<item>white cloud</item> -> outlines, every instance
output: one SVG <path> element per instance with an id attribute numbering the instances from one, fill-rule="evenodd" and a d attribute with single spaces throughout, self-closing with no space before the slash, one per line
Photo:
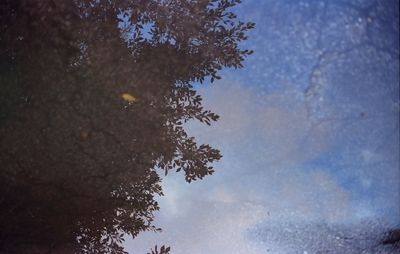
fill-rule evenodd
<path id="1" fill-rule="evenodd" d="M 221 84 L 203 91 L 205 99 L 205 107 L 212 109 L 221 115 L 220 121 L 211 127 L 205 127 L 193 124 L 188 127 L 190 132 L 202 142 L 209 143 L 221 149 L 224 156 L 221 162 L 217 164 L 216 174 L 201 181 L 187 185 L 180 174 L 170 176 L 166 179 L 164 189 L 166 196 L 160 199 L 161 211 L 157 216 L 156 224 L 165 230 L 160 234 L 143 234 L 129 245 L 132 249 L 145 251 L 155 244 L 171 244 L 174 254 L 187 253 L 206 253 L 213 254 L 236 253 L 241 254 L 262 253 L 256 242 L 249 240 L 247 232 L 263 221 L 280 221 L 285 220 L 338 222 L 351 218 L 350 194 L 339 185 L 334 177 L 324 170 L 318 169 L 306 171 L 301 164 L 323 152 L 333 143 L 336 123 L 311 122 L 307 116 L 304 104 L 295 91 L 286 90 L 262 97 L 256 93 L 238 85 Z"/>

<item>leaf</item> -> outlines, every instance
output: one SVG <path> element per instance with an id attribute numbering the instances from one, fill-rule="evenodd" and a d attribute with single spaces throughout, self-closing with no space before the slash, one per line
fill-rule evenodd
<path id="1" fill-rule="evenodd" d="M 135 97 L 132 95 L 128 93 L 123 93 L 121 96 L 123 100 L 127 101 L 127 102 L 131 103 L 136 101 L 136 97 Z"/>

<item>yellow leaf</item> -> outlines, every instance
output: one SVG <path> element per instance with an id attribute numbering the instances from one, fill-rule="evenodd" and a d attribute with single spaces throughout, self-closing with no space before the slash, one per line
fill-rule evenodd
<path id="1" fill-rule="evenodd" d="M 123 93 L 121 96 L 123 100 L 124 100 L 130 103 L 136 101 L 136 98 L 132 95 L 128 93 Z"/>

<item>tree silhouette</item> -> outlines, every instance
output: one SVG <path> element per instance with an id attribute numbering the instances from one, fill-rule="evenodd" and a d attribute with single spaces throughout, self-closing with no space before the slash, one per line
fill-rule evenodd
<path id="1" fill-rule="evenodd" d="M 69 253 L 73 250 L 80 253 L 125 253 L 122 244 L 125 234 L 136 235 L 142 231 L 159 229 L 152 225 L 154 211 L 159 209 L 154 195 L 162 195 L 160 173 L 172 170 L 183 171 L 188 183 L 213 173 L 211 163 L 221 158 L 219 151 L 205 144 L 198 145 L 194 138 L 187 135 L 182 125 L 187 121 L 193 119 L 209 124 L 219 116 L 202 108 L 201 99 L 191 84 L 195 82 L 203 82 L 206 78 L 219 79 L 218 72 L 223 67 L 240 68 L 245 57 L 253 52 L 240 49 L 238 43 L 246 39 L 246 33 L 255 23 L 242 23 L 230 10 L 240 0 L 20 0 L 3 0 L 0 5 L 0 166 L 0 252 L 13 253 L 46 252 Z"/>

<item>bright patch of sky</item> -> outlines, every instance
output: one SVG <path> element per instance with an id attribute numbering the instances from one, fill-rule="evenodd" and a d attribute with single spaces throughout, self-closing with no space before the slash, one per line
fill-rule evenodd
<path id="1" fill-rule="evenodd" d="M 377 249 L 375 233 L 400 223 L 399 115 L 399 4 L 397 0 L 300 1 L 294 0 L 268 1 L 247 0 L 236 8 L 240 18 L 256 22 L 256 27 L 243 47 L 255 50 L 254 54 L 246 60 L 244 70 L 223 70 L 222 81 L 198 88 L 204 99 L 205 106 L 222 116 L 220 121 L 209 127 L 194 123 L 188 125 L 187 130 L 201 142 L 210 144 L 220 149 L 224 157 L 215 165 L 216 174 L 188 185 L 181 174 L 171 174 L 164 179 L 165 196 L 160 198 L 161 211 L 156 214 L 156 225 L 165 230 L 160 234 L 146 233 L 127 243 L 127 249 L 135 253 L 144 253 L 157 243 L 171 245 L 174 254 L 189 253 L 223 254 L 228 253 L 248 254 L 257 253 L 313 253 L 334 250 L 344 253 L 371 253 L 393 253 L 388 249 Z"/>

